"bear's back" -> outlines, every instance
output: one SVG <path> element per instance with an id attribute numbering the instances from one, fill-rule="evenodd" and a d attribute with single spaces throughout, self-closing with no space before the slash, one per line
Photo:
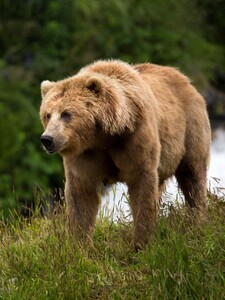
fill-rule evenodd
<path id="1" fill-rule="evenodd" d="M 190 81 L 188 77 L 187 77 L 174 67 L 162 66 L 155 64 L 148 63 L 144 63 L 142 64 L 138 64 L 134 65 L 134 69 L 138 71 L 140 75 L 148 75 L 150 79 L 155 80 L 160 80 L 160 82 L 164 82 L 170 84 L 174 83 L 185 84 L 190 84 Z"/>

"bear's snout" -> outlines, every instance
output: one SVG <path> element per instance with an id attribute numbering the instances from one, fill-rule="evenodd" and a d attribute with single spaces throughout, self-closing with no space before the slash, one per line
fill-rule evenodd
<path id="1" fill-rule="evenodd" d="M 44 147 L 49 153 L 53 153 L 54 151 L 54 146 L 53 137 L 48 135 L 42 135 L 41 138 L 41 142 Z"/>

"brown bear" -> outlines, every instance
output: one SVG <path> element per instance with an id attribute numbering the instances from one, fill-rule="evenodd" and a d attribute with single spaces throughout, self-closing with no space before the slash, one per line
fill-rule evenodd
<path id="1" fill-rule="evenodd" d="M 48 153 L 58 153 L 62 154 L 66 178 L 65 193 L 69 230 L 74 233 L 79 240 L 85 240 L 90 242 L 95 223 L 99 205 L 98 188 L 102 182 L 109 183 L 123 182 L 127 184 L 129 193 L 129 201 L 134 221 L 134 245 L 138 249 L 147 243 L 155 230 L 160 196 L 165 186 L 165 181 L 174 174 L 185 197 L 188 208 L 203 217 L 206 207 L 207 173 L 210 151 L 211 132 L 204 99 L 191 84 L 188 78 L 172 67 L 165 67 L 148 63 L 135 65 L 131 65 L 118 60 L 98 61 L 83 68 L 76 75 L 57 82 L 43 81 L 41 85 L 42 101 L 40 112 L 42 122 L 45 130 L 40 140 Z"/>

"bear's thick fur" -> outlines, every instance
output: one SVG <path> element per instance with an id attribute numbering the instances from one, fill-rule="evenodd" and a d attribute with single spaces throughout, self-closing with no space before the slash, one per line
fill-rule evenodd
<path id="1" fill-rule="evenodd" d="M 65 192 L 69 229 L 80 239 L 91 240 L 99 205 L 98 188 L 102 182 L 106 183 L 125 182 L 128 187 L 130 203 L 134 221 L 134 243 L 136 248 L 143 247 L 155 231 L 159 201 L 167 179 L 173 175 L 177 178 L 178 183 L 185 196 L 186 202 L 190 210 L 202 216 L 206 208 L 207 176 L 207 168 L 209 159 L 211 134 L 205 103 L 202 97 L 190 83 L 189 79 L 172 67 L 165 67 L 147 63 L 133 66 L 118 60 L 96 62 L 81 69 L 77 75 L 58 82 L 43 81 L 41 85 L 42 99 L 40 114 L 45 130 L 41 138 L 44 148 L 50 153 L 59 152 L 63 158 L 66 179 Z"/>

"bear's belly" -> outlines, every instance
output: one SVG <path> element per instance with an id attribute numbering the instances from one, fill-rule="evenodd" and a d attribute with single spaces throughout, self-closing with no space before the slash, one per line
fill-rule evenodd
<path id="1" fill-rule="evenodd" d="M 170 154 L 172 155 L 168 155 L 162 156 L 161 154 L 160 162 L 158 168 L 158 174 L 161 182 L 162 181 L 163 181 L 174 175 L 184 155 L 184 149 L 182 149 L 182 150 L 175 154 L 173 153 Z"/>

